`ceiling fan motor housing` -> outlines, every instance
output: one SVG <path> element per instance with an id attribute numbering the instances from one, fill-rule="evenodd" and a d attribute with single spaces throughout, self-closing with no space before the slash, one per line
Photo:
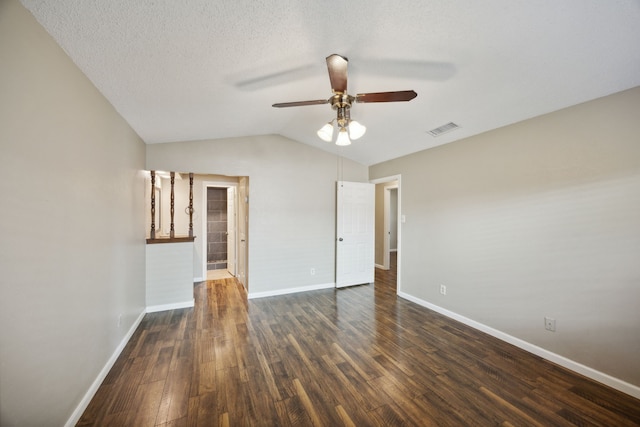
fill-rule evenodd
<path id="1" fill-rule="evenodd" d="M 337 122 L 339 126 L 343 128 L 349 125 L 350 117 L 350 110 L 352 103 L 355 99 L 354 97 L 345 93 L 338 93 L 331 97 L 329 101 L 331 104 L 333 109 L 337 111 Z"/>

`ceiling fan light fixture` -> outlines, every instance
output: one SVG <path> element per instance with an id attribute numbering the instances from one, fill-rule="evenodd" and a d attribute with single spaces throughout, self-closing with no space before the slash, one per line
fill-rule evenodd
<path id="1" fill-rule="evenodd" d="M 358 122 L 354 120 L 352 120 L 349 124 L 349 135 L 352 140 L 354 140 L 358 139 L 364 135 L 366 131 L 366 127 Z"/>
<path id="2" fill-rule="evenodd" d="M 341 127 L 338 133 L 338 136 L 336 140 L 336 145 L 341 146 L 347 146 L 351 144 L 351 139 L 350 141 L 349 136 L 346 128 L 342 127 Z"/>
<path id="3" fill-rule="evenodd" d="M 348 59 L 338 54 L 333 54 L 325 58 L 333 95 L 328 99 L 320 99 L 304 101 L 278 103 L 271 105 L 276 108 L 330 104 L 332 109 L 336 111 L 337 117 L 317 131 L 318 137 L 327 142 L 332 141 L 334 120 L 339 130 L 335 144 L 341 146 L 351 145 L 351 140 L 355 140 L 363 136 L 366 131 L 366 127 L 357 122 L 350 119 L 350 109 L 353 103 L 379 103 L 409 101 L 416 97 L 417 93 L 411 90 L 387 92 L 363 93 L 352 96 L 347 93 L 347 77 Z"/>
<path id="4" fill-rule="evenodd" d="M 321 128 L 317 131 L 317 134 L 319 138 L 327 142 L 331 142 L 333 137 L 333 121 L 327 123 Z"/>

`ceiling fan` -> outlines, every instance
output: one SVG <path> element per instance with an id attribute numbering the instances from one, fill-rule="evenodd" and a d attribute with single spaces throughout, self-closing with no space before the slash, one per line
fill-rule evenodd
<path id="1" fill-rule="evenodd" d="M 338 54 L 332 54 L 326 58 L 327 66 L 333 95 L 327 99 L 292 102 L 278 103 L 271 105 L 277 108 L 313 105 L 330 104 L 337 113 L 337 118 L 326 124 L 317 132 L 319 137 L 326 141 L 331 141 L 333 137 L 333 124 L 335 120 L 339 129 L 335 145 L 349 145 L 351 141 L 360 138 L 366 132 L 366 127 L 350 118 L 350 110 L 352 103 L 393 102 L 410 101 L 418 95 L 414 90 L 387 92 L 364 93 L 354 96 L 347 94 L 347 77 L 348 59 Z"/>

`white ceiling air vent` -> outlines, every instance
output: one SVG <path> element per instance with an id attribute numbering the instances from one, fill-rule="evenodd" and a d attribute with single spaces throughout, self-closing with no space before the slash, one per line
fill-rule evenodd
<path id="1" fill-rule="evenodd" d="M 450 122 L 446 124 L 434 129 L 428 131 L 428 132 L 431 136 L 436 137 L 454 130 L 458 128 L 459 128 L 459 126 L 452 122 Z"/>

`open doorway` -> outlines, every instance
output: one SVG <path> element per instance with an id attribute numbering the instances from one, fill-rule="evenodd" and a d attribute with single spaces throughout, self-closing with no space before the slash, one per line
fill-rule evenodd
<path id="1" fill-rule="evenodd" d="M 383 184 L 383 259 L 383 269 L 391 269 L 392 260 L 397 254 L 398 217 L 398 188 L 397 181 Z"/>
<path id="2" fill-rule="evenodd" d="M 215 280 L 236 277 L 246 289 L 248 285 L 247 268 L 248 188 L 248 177 L 238 177 L 232 181 L 230 177 L 228 181 L 202 181 L 202 227 L 203 233 L 201 257 L 204 280 Z"/>
<path id="3" fill-rule="evenodd" d="M 387 276 L 395 278 L 396 292 L 400 291 L 401 243 L 401 194 L 400 175 L 388 177 L 370 181 L 376 185 L 376 208 L 375 231 L 375 256 L 376 268 L 391 273 Z"/>
<path id="4" fill-rule="evenodd" d="M 236 267 L 236 253 L 237 249 L 236 234 L 236 186 L 223 187 L 209 186 L 206 189 L 206 204 L 207 208 L 206 223 L 206 252 L 207 280 L 236 277 Z"/>

